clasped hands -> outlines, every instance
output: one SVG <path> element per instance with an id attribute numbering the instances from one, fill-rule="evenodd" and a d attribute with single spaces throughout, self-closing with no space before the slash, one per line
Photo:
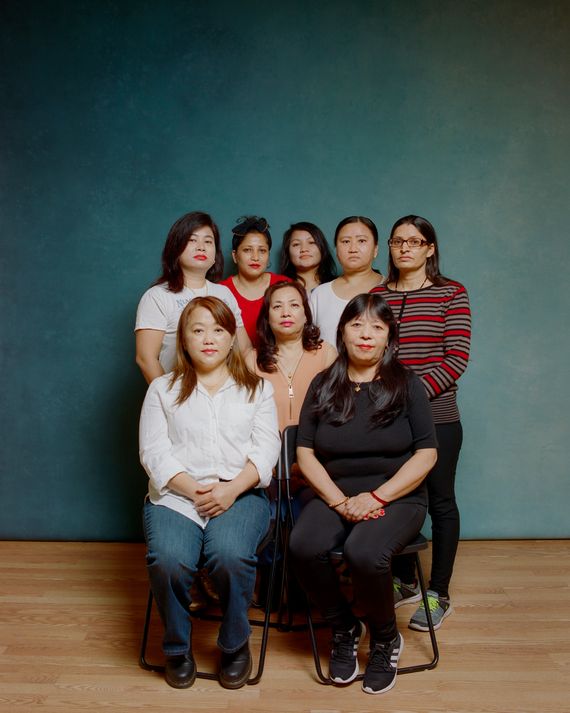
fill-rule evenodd
<path id="1" fill-rule="evenodd" d="M 382 505 L 371 496 L 369 492 L 362 492 L 355 496 L 350 497 L 347 502 L 336 508 L 336 511 L 345 519 L 351 522 L 357 522 L 370 519 L 376 519 L 384 515 L 384 509 Z"/>
<path id="2" fill-rule="evenodd" d="M 232 506 L 235 501 L 237 496 L 232 485 L 232 481 L 219 481 L 201 485 L 196 488 L 193 501 L 199 516 L 212 518 L 217 516 L 228 510 Z"/>

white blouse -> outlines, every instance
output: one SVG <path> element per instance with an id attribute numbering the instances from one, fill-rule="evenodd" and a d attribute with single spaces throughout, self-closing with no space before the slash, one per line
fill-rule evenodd
<path id="1" fill-rule="evenodd" d="M 139 431 L 139 450 L 141 462 L 149 477 L 149 498 L 152 503 L 168 507 L 188 517 L 203 527 L 209 522 L 198 514 L 191 500 L 169 489 L 167 484 L 177 473 L 186 472 L 203 484 L 219 480 L 233 480 L 250 460 L 258 471 L 260 481 L 257 487 L 267 487 L 271 481 L 272 470 L 278 459 L 280 448 L 280 439 L 272 384 L 265 379 L 250 403 L 248 392 L 230 377 L 213 397 L 199 382 L 190 397 L 180 405 L 175 404 L 180 390 L 179 381 L 169 390 L 170 373 L 154 379 L 148 389 L 142 408 Z"/>

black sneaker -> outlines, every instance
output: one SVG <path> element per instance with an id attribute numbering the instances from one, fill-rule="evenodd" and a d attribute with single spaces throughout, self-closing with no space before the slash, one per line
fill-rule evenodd
<path id="1" fill-rule="evenodd" d="M 372 646 L 362 685 L 363 691 L 370 694 L 377 694 L 385 692 L 389 690 L 395 685 L 397 674 L 397 665 L 402 651 L 404 647 L 404 641 L 402 636 L 399 632 L 397 636 L 392 642 L 384 643 L 376 643 Z"/>
<path id="2" fill-rule="evenodd" d="M 353 628 L 348 631 L 339 630 L 333 631 L 333 638 L 331 654 L 329 664 L 329 677 L 334 683 L 341 684 L 348 684 L 356 678 L 359 672 L 357 653 L 360 641 L 365 636 L 366 630 L 363 622 L 357 621 Z"/>

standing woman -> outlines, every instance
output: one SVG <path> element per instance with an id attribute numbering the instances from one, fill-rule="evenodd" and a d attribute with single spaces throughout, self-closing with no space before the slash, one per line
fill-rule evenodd
<path id="1" fill-rule="evenodd" d="M 281 282 L 273 285 L 266 291 L 257 324 L 257 349 L 250 353 L 251 364 L 258 374 L 271 381 L 274 387 L 274 395 L 278 411 L 279 427 L 282 432 L 287 426 L 298 424 L 300 411 L 308 388 L 314 376 L 329 366 L 336 357 L 336 348 L 320 339 L 319 331 L 313 321 L 305 290 L 298 282 Z"/>
<path id="2" fill-rule="evenodd" d="M 233 313 L 220 299 L 211 296 L 194 298 L 183 310 L 177 330 L 177 361 L 173 373 L 156 378 L 150 385 L 142 409 L 140 425 L 140 459 L 149 477 L 149 494 L 142 513 L 147 548 L 147 567 L 152 589 L 165 629 L 162 648 L 167 658 L 165 676 L 167 683 L 176 688 L 188 688 L 197 676 L 191 647 L 190 592 L 201 557 L 218 593 L 223 616 L 217 643 L 222 652 L 219 673 L 220 684 L 228 689 L 244 686 L 251 672 L 248 613 L 256 576 L 256 551 L 269 526 L 270 508 L 264 489 L 269 484 L 280 447 L 272 385 L 248 370 L 240 351 L 235 349 L 236 323 Z"/>
<path id="3" fill-rule="evenodd" d="M 462 428 L 456 400 L 457 381 L 467 367 L 471 333 L 471 316 L 468 296 L 464 286 L 443 276 L 439 269 L 439 253 L 435 229 L 429 221 L 416 215 L 409 215 L 398 220 L 393 226 L 389 240 L 389 273 L 385 284 L 372 290 L 381 294 L 391 306 L 398 320 L 400 338 L 399 359 L 415 371 L 422 381 L 430 400 L 439 446 L 437 464 L 427 477 L 429 511 L 432 521 L 432 566 L 428 597 L 433 620 L 436 630 L 452 611 L 449 595 L 449 589 L 460 532 L 460 518 L 455 496 L 455 473 L 462 441 Z M 421 597 L 415 578 L 413 558 L 398 558 L 394 590 L 396 605 L 420 601 Z M 422 631 L 429 631 L 423 602 L 410 620 L 410 628 Z"/>
<path id="4" fill-rule="evenodd" d="M 286 276 L 301 283 L 309 294 L 317 286 L 333 280 L 337 275 L 336 265 L 323 233 L 316 225 L 310 222 L 302 221 L 291 225 L 284 235 L 282 244 L 280 270 Z"/>
<path id="5" fill-rule="evenodd" d="M 240 348 L 245 352 L 251 346 L 244 328 L 240 308 L 228 288 L 215 283 L 223 275 L 223 254 L 220 248 L 220 238 L 218 228 L 209 214 L 196 211 L 185 214 L 176 221 L 169 231 L 162 255 L 162 274 L 150 289 L 145 292 L 140 301 L 137 312 L 135 329 L 136 339 L 136 361 L 148 383 L 159 376 L 172 370 L 176 362 L 176 336 L 179 317 L 188 302 L 198 296 L 214 296 L 223 300 L 233 312 L 237 326 L 237 337 Z"/>
<path id="6" fill-rule="evenodd" d="M 397 360 L 397 325 L 392 311 L 380 295 L 361 294 L 351 300 L 343 312 L 338 325 L 338 360 L 313 380 L 302 407 L 297 442 L 297 463 L 316 495 L 302 510 L 290 537 L 290 548 L 300 584 L 332 628 L 333 642 L 329 666 L 330 679 L 338 685 L 354 681 L 359 671 L 357 649 L 365 634 L 364 620 L 370 631 L 370 654 L 363 682 L 364 691 L 372 694 L 383 693 L 395 685 L 398 659 L 403 648 L 403 637 L 398 633 L 392 591 L 391 559 L 417 535 L 426 515 L 426 494 L 423 480 L 433 466 L 437 455 L 433 422 L 427 396 L 417 376 Z M 330 550 L 343 544 L 345 558 L 351 572 L 354 597 L 353 608 L 343 594 L 335 568 L 329 558 Z"/>
<path id="7" fill-rule="evenodd" d="M 239 223 L 232 229 L 232 258 L 237 267 L 237 275 L 229 277 L 220 283 L 228 288 L 234 296 L 241 310 L 245 328 L 251 342 L 255 344 L 256 324 L 265 291 L 270 285 L 283 280 L 290 281 L 287 277 L 266 271 L 269 261 L 272 241 L 267 220 L 256 216 L 248 216 L 241 219 Z"/>
<path id="8" fill-rule="evenodd" d="M 337 257 L 342 269 L 342 274 L 331 282 L 316 287 L 311 293 L 310 302 L 315 322 L 320 329 L 322 338 L 329 343 L 335 343 L 337 327 L 340 316 L 350 300 L 357 295 L 368 292 L 382 281 L 382 276 L 371 267 L 378 251 L 378 231 L 373 221 L 368 218 L 359 216 L 351 216 L 342 220 L 337 226 L 334 239 Z"/>

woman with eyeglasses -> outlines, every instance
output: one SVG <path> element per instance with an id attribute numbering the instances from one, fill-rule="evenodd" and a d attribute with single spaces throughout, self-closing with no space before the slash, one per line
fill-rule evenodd
<path id="1" fill-rule="evenodd" d="M 220 284 L 227 287 L 235 297 L 241 310 L 244 325 L 250 340 L 255 345 L 256 333 L 256 324 L 265 291 L 271 285 L 282 280 L 291 281 L 288 277 L 267 271 L 272 243 L 269 225 L 266 219 L 258 216 L 247 216 L 239 220 L 237 225 L 232 228 L 232 258 L 237 267 L 237 275 L 231 276 L 224 280 Z"/>
<path id="2" fill-rule="evenodd" d="M 301 283 L 309 294 L 316 287 L 332 280 L 337 277 L 337 268 L 323 233 L 314 223 L 302 221 L 291 225 L 284 235 L 282 244 L 280 269 L 283 274 Z"/>
<path id="3" fill-rule="evenodd" d="M 357 295 L 368 292 L 382 282 L 383 276 L 373 269 L 373 263 L 378 251 L 378 232 L 375 224 L 369 218 L 360 216 L 349 216 L 340 221 L 336 229 L 334 240 L 337 257 L 342 269 L 342 274 L 330 282 L 318 286 L 311 292 L 310 299 L 314 320 L 321 332 L 321 337 L 326 341 L 335 345 L 339 317 L 350 300 Z"/>
<path id="4" fill-rule="evenodd" d="M 172 371 L 176 362 L 176 335 L 179 318 L 186 304 L 197 296 L 214 296 L 223 300 L 232 311 L 236 320 L 238 345 L 245 353 L 251 346 L 243 322 L 238 303 L 228 288 L 216 283 L 222 277 L 224 264 L 218 228 L 210 215 L 197 211 L 184 214 L 170 228 L 162 254 L 162 274 L 141 298 L 137 311 L 135 328 L 136 342 L 136 361 L 148 383 L 165 373 Z"/>
<path id="5" fill-rule="evenodd" d="M 399 359 L 420 377 L 430 400 L 439 445 L 437 463 L 427 477 L 428 507 L 432 522 L 432 565 L 428 596 L 432 618 L 436 630 L 452 611 L 449 589 L 459 538 L 460 518 L 455 496 L 455 482 L 456 468 L 462 443 L 462 430 L 456 397 L 458 380 L 468 365 L 471 331 L 471 316 L 468 296 L 464 285 L 443 276 L 439 268 L 439 253 L 436 232 L 430 221 L 415 215 L 408 215 L 395 222 L 389 240 L 389 272 L 385 283 L 371 291 L 381 294 L 390 305 L 399 323 Z M 395 564 L 394 592 L 395 606 L 418 602 L 422 598 L 415 577 L 413 557 L 399 557 Z M 409 622 L 409 628 L 421 631 L 429 631 L 423 601 Z"/>

